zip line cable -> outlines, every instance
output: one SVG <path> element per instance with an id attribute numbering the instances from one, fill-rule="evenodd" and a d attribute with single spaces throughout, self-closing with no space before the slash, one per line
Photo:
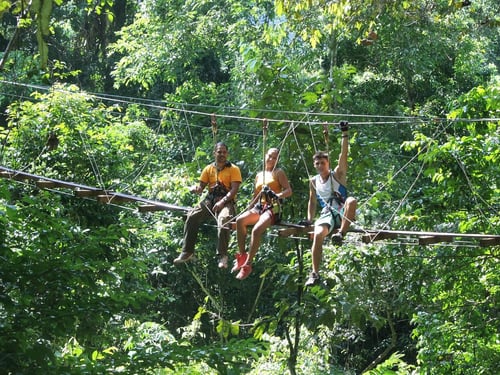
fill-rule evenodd
<path id="1" fill-rule="evenodd" d="M 325 117 L 342 118 L 359 118 L 388 119 L 393 121 L 362 121 L 356 122 L 350 121 L 350 125 L 378 125 L 401 124 L 414 124 L 415 121 L 429 121 L 438 122 L 442 121 L 471 122 L 500 121 L 500 118 L 457 119 L 451 119 L 434 117 L 402 116 L 355 114 L 329 113 L 323 112 L 308 112 L 254 109 L 220 106 L 170 102 L 163 100 L 151 100 L 107 94 L 93 93 L 86 93 L 91 97 L 116 103 L 129 104 L 142 104 L 143 106 L 165 110 L 180 112 L 187 114 L 196 114 L 209 117 L 213 112 L 203 111 L 191 109 L 186 109 L 186 107 L 215 109 L 229 111 L 236 111 L 241 112 L 250 111 L 274 113 L 292 115 Z M 19 86 L 47 91 L 51 90 L 51 86 L 45 86 L 19 83 L 10 81 L 0 80 L 0 82 L 9 85 Z M 262 121 L 262 118 L 225 114 L 218 114 L 219 117 L 226 118 L 243 120 Z M 268 123 L 289 123 L 298 120 L 284 119 L 276 119 L 268 118 Z M 315 125 L 322 125 L 327 121 L 307 121 Z M 54 88 L 53 91 L 67 92 L 67 90 Z M 337 121 L 333 121 L 328 124 L 335 124 Z M 180 109 L 175 107 L 181 105 Z"/>

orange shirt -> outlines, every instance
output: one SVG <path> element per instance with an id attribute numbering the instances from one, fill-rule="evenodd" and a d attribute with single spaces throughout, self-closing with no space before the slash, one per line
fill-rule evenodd
<path id="1" fill-rule="evenodd" d="M 217 172 L 217 167 L 213 163 L 206 166 L 203 170 L 200 177 L 200 181 L 208 185 L 209 190 L 212 190 L 218 181 L 224 185 L 227 190 L 231 190 L 231 182 L 242 182 L 241 173 L 239 167 L 231 163 L 231 164 L 225 167 L 221 170 Z"/>

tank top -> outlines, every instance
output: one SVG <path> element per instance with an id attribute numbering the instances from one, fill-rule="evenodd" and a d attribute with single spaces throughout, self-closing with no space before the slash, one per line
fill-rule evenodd
<path id="1" fill-rule="evenodd" d="M 281 192 L 282 188 L 279 182 L 275 177 L 275 173 L 269 171 L 265 171 L 263 175 L 263 172 L 259 172 L 256 177 L 255 187 L 256 191 L 256 193 L 260 193 L 264 184 L 268 186 L 268 187 L 276 193 L 277 193 Z"/>
<path id="2" fill-rule="evenodd" d="M 323 182 L 319 174 L 314 177 L 314 183 L 319 204 L 320 204 L 321 208 L 327 208 L 327 204 L 328 205 L 336 209 L 342 208 L 344 202 L 347 197 L 347 191 L 346 187 L 339 182 L 334 176 L 334 173 L 330 171 L 329 177 L 326 182 Z"/>

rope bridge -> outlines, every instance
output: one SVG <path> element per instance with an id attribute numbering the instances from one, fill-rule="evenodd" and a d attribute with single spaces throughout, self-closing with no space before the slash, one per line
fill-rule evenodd
<path id="1" fill-rule="evenodd" d="M 127 194 L 104 190 L 99 188 L 40 176 L 0 166 L 0 178 L 22 181 L 24 180 L 33 181 L 39 189 L 51 189 L 60 188 L 71 189 L 76 197 L 85 198 L 92 198 L 101 203 L 106 204 L 137 203 L 139 212 L 170 211 L 185 215 L 191 207 L 180 206 Z M 482 247 L 495 246 L 500 245 L 500 235 L 461 233 L 428 232 L 414 231 L 365 229 L 351 228 L 349 232 L 361 234 L 362 242 L 367 243 L 384 240 L 391 240 L 412 239 L 415 245 L 427 245 L 439 243 L 449 243 L 475 245 Z M 287 222 L 282 222 L 276 225 L 279 237 L 302 236 L 309 236 L 313 230 L 313 226 L 304 226 Z"/>

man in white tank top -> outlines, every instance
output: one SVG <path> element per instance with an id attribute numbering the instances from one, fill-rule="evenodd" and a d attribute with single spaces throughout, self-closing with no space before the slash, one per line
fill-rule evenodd
<path id="1" fill-rule="evenodd" d="M 332 236 L 332 242 L 340 245 L 350 225 L 355 219 L 355 215 L 357 203 L 355 197 L 347 197 L 346 183 L 347 185 L 348 153 L 349 144 L 348 139 L 348 126 L 347 122 L 340 122 L 340 128 L 342 132 L 341 150 L 337 165 L 332 172 L 330 168 L 329 157 L 327 153 L 323 152 L 317 152 L 313 157 L 314 166 L 319 174 L 310 179 L 310 192 L 309 196 L 307 220 L 312 223 L 315 216 L 318 203 L 322 210 L 320 216 L 314 223 L 313 243 L 311 251 L 312 255 L 312 270 L 304 286 L 311 286 L 320 283 L 319 269 L 322 257 L 323 245 L 324 240 L 330 233 L 335 232 Z"/>

